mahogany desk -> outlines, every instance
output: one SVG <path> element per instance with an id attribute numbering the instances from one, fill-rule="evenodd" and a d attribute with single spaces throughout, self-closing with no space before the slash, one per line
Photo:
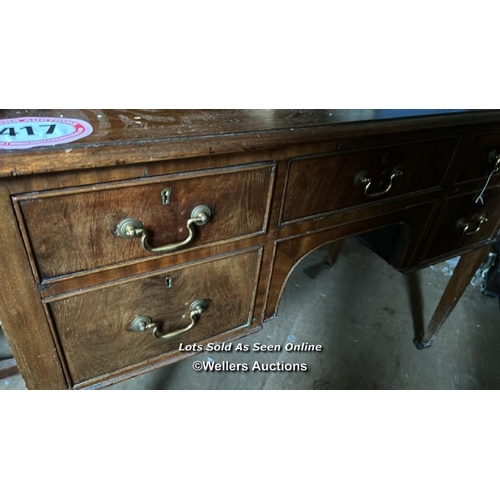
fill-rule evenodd
<path id="1" fill-rule="evenodd" d="M 496 236 L 500 218 L 500 112 L 490 111 L 417 113 L 413 111 L 369 110 L 162 110 L 0 110 L 0 119 L 23 116 L 66 116 L 85 120 L 93 126 L 93 134 L 71 144 L 0 152 L 0 210 L 3 234 L 0 243 L 0 320 L 28 389 L 100 388 L 165 365 L 190 355 L 179 351 L 179 343 L 226 341 L 254 332 L 275 315 L 286 281 L 297 263 L 317 247 L 338 242 L 355 234 L 403 273 L 461 254 L 461 260 L 423 337 L 414 340 L 419 348 L 427 346 L 462 294 Z M 491 176 L 481 204 L 474 202 Z"/>

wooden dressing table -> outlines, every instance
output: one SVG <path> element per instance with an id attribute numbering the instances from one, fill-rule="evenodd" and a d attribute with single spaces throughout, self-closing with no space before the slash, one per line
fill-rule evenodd
<path id="1" fill-rule="evenodd" d="M 62 145 L 21 150 L 0 150 L 0 210 L 3 232 L 0 242 L 0 321 L 28 389 L 99 388 L 166 365 L 190 355 L 179 351 L 179 343 L 204 343 L 234 339 L 252 333 L 275 315 L 281 294 L 294 267 L 306 255 L 323 245 L 332 245 L 332 254 L 341 239 L 356 235 L 398 269 L 408 272 L 460 254 L 461 259 L 425 334 L 414 341 L 419 348 L 427 346 L 457 302 L 497 235 L 500 218 L 500 117 L 498 111 L 326 110 L 0 110 L 0 119 L 28 116 L 66 117 L 84 120 L 92 125 L 93 133 L 78 141 Z M 482 203 L 474 203 L 490 176 Z"/>

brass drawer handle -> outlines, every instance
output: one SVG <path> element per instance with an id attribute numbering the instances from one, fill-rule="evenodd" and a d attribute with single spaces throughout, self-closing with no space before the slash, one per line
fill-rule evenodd
<path id="1" fill-rule="evenodd" d="M 496 150 L 492 150 L 489 154 L 488 159 L 488 164 L 494 164 L 493 167 L 492 171 L 490 175 L 496 174 L 496 173 L 500 172 L 500 155 L 499 153 L 498 155 Z"/>
<path id="2" fill-rule="evenodd" d="M 144 332 L 151 330 L 152 335 L 156 338 L 161 339 L 169 339 L 186 332 L 193 328 L 200 318 L 205 309 L 207 309 L 208 305 L 204 300 L 195 300 L 190 307 L 190 318 L 191 320 L 189 325 L 183 328 L 163 334 L 159 333 L 159 327 L 158 323 L 154 323 L 150 317 L 143 315 L 136 317 L 131 324 L 131 330 L 135 332 Z"/>
<path id="3" fill-rule="evenodd" d="M 141 238 L 141 244 L 144 250 L 153 253 L 160 253 L 171 252 L 181 248 L 189 244 L 194 239 L 194 226 L 201 226 L 206 224 L 210 219 L 212 214 L 209 207 L 201 204 L 192 210 L 191 217 L 186 224 L 189 233 L 186 239 L 180 242 L 168 244 L 163 246 L 154 248 L 149 245 L 147 241 L 148 237 L 148 232 L 142 226 L 141 222 L 136 219 L 130 218 L 124 219 L 117 225 L 116 232 L 117 236 L 124 239 Z"/>
<path id="4" fill-rule="evenodd" d="M 365 185 L 364 193 L 367 198 L 373 198 L 382 196 L 386 194 L 392 189 L 393 185 L 393 181 L 398 178 L 403 176 L 403 172 L 398 168 L 400 167 L 395 167 L 391 174 L 388 187 L 385 190 L 377 192 L 369 192 L 369 188 L 372 185 L 373 179 L 367 176 L 367 171 L 362 171 L 357 174 L 354 181 L 355 185 L 360 186 Z"/>
<path id="5" fill-rule="evenodd" d="M 462 229 L 463 231 L 463 235 L 466 236 L 472 235 L 478 233 L 480 230 L 482 225 L 488 221 L 488 219 L 485 215 L 481 215 L 478 219 L 475 229 L 469 230 L 470 226 L 471 226 L 471 222 L 469 222 L 464 219 L 459 220 L 457 223 L 457 228 Z"/>

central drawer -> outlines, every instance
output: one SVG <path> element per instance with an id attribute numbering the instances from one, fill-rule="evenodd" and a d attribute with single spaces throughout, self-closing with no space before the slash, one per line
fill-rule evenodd
<path id="1" fill-rule="evenodd" d="M 164 270 L 150 276 L 136 278 L 128 282 L 106 287 L 50 302 L 49 307 L 73 383 L 77 384 L 130 367 L 139 368 L 141 363 L 154 363 L 169 353 L 178 353 L 181 341 L 184 345 L 201 341 L 223 333 L 248 326 L 251 322 L 253 306 L 261 259 L 261 248 L 256 248 L 240 253 L 172 270 Z M 194 323 L 189 330 L 166 339 L 156 338 L 153 327 L 140 329 L 141 319 L 146 317 L 158 328 L 156 334 L 160 336 L 184 329 Z M 202 302 L 201 311 L 193 311 L 192 305 Z"/>
<path id="2" fill-rule="evenodd" d="M 288 170 L 288 177 L 281 220 L 283 224 L 341 209 L 411 193 L 440 187 L 460 140 L 459 136 L 440 139 L 377 148 L 355 152 L 338 153 L 290 159 Z"/>
<path id="3" fill-rule="evenodd" d="M 42 192 L 16 196 L 14 200 L 26 229 L 26 245 L 31 248 L 33 268 L 37 270 L 40 281 L 154 256 L 177 252 L 205 245 L 263 233 L 266 229 L 275 163 L 261 163 L 212 171 L 187 174 L 179 176 L 159 176 L 150 179 Z M 130 234 L 130 227 L 139 229 L 139 224 L 146 236 L 144 249 L 141 242 L 142 234 Z M 193 222 L 201 214 L 205 220 Z M 174 245 L 178 247 L 161 250 Z"/>

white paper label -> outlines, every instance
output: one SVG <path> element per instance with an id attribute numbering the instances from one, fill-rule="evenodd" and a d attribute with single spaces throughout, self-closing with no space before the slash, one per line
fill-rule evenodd
<path id="1" fill-rule="evenodd" d="M 69 143 L 88 136 L 92 133 L 93 129 L 91 125 L 87 122 L 82 120 L 69 118 L 41 117 L 20 117 L 22 118 L 4 119 L 0 120 L 0 150 L 11 149 L 23 149 Z"/>

